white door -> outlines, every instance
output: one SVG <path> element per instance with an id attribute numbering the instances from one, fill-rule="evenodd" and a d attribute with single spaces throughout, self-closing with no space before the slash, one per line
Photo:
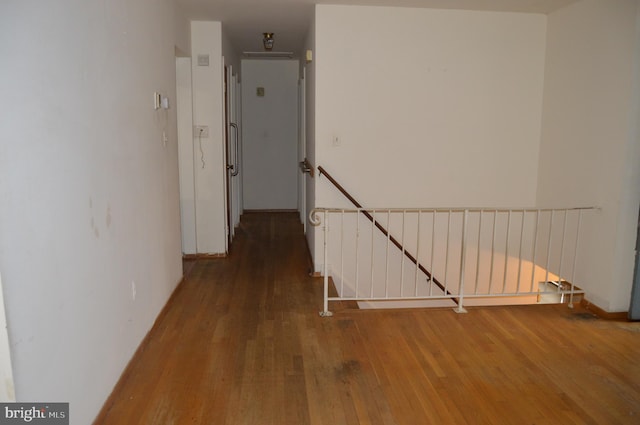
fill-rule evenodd
<path id="1" fill-rule="evenodd" d="M 298 209 L 298 84 L 299 66 L 297 60 L 242 60 L 242 133 L 243 205 L 245 210 L 290 210 L 294 211 Z"/>

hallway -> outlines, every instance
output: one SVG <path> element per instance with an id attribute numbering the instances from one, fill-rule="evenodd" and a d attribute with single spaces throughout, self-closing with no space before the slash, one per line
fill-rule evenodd
<path id="1" fill-rule="evenodd" d="M 564 306 L 529 306 L 474 309 L 464 316 L 448 310 L 363 311 L 343 309 L 330 319 L 317 316 L 321 305 L 321 279 L 308 277 L 308 254 L 297 213 L 253 213 L 244 215 L 229 258 L 197 261 L 156 322 L 97 419 L 95 424 L 320 424 L 597 424 L 636 423 L 640 410 L 640 323 L 602 321 L 579 309 L 571 310 Z"/>

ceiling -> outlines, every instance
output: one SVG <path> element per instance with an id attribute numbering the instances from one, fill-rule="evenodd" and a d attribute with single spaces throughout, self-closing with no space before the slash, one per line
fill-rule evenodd
<path id="1" fill-rule="evenodd" d="M 244 51 L 262 51 L 262 32 L 273 32 L 275 41 L 274 51 L 288 51 L 297 52 L 301 51 L 313 14 L 314 4 L 334 4 L 455 9 L 537 13 L 546 14 L 579 0 L 177 0 L 178 6 L 190 20 L 213 20 L 222 22 L 223 30 L 236 50 L 240 53 Z"/>

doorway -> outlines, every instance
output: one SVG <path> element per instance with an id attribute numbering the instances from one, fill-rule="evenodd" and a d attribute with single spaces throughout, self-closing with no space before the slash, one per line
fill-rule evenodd
<path id="1" fill-rule="evenodd" d="M 224 70 L 225 132 L 226 181 L 226 217 L 227 253 L 231 250 L 232 241 L 235 235 L 235 229 L 238 225 L 240 220 L 240 213 L 242 209 L 242 198 L 240 194 L 242 177 L 241 172 L 241 140 L 239 120 L 240 120 L 240 113 L 238 103 L 238 98 L 239 86 L 237 76 L 233 72 L 233 66 L 225 66 Z"/>
<path id="2" fill-rule="evenodd" d="M 242 126 L 243 146 L 242 157 L 243 179 L 243 205 L 245 210 L 277 210 L 298 211 L 298 92 L 299 66 L 298 60 L 274 60 L 244 59 L 242 63 Z"/>

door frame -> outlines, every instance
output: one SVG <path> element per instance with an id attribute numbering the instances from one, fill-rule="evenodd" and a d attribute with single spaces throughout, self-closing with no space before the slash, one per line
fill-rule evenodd
<path id="1" fill-rule="evenodd" d="M 306 69 L 303 65 L 301 68 L 301 74 L 298 83 L 298 159 L 300 163 L 306 160 L 306 88 L 305 73 Z M 307 224 L 306 215 L 306 178 L 307 174 L 300 167 L 298 182 L 299 186 L 298 195 L 298 208 L 303 226 L 303 231 L 306 235 Z"/>
<path id="2" fill-rule="evenodd" d="M 224 134 L 225 156 L 225 169 L 226 215 L 225 223 L 226 241 L 226 253 L 230 253 L 233 238 L 232 231 L 231 203 L 232 201 L 231 187 L 232 171 L 233 164 L 231 156 L 230 137 L 230 128 L 229 105 L 230 100 L 229 89 L 229 67 L 223 64 L 224 71 L 223 74 L 223 91 L 224 107 L 223 111 L 224 117 Z"/>
<path id="3" fill-rule="evenodd" d="M 223 95 L 224 105 L 223 112 L 224 116 L 225 176 L 226 206 L 225 226 L 226 238 L 226 253 L 230 252 L 235 232 L 235 227 L 239 222 L 239 210 L 241 206 L 241 199 L 238 193 L 240 186 L 241 175 L 240 172 L 240 127 L 237 122 L 239 105 L 238 104 L 236 78 L 233 74 L 233 67 L 224 65 L 223 81 Z"/>

